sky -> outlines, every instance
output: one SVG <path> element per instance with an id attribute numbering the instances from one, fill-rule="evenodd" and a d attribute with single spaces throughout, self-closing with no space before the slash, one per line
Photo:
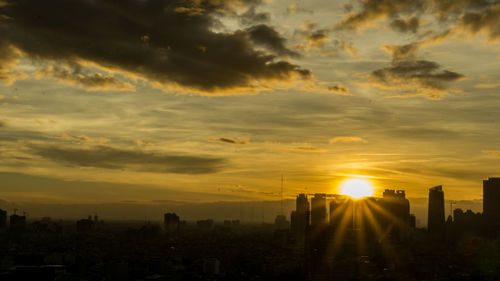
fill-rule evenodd
<path id="1" fill-rule="evenodd" d="M 1 202 L 29 202 L 33 204 L 118 204 L 122 203 L 248 201 L 279 200 L 281 174 L 284 178 L 284 198 L 292 199 L 299 193 L 337 193 L 341 181 L 351 178 L 363 178 L 372 181 L 378 197 L 385 188 L 404 189 L 409 198 L 426 198 L 430 187 L 443 184 L 446 200 L 478 200 L 482 198 L 482 179 L 500 175 L 500 2 L 483 0 L 367 0 L 360 1 L 210 0 L 71 0 L 1 0 L 0 5 L 0 196 Z"/>

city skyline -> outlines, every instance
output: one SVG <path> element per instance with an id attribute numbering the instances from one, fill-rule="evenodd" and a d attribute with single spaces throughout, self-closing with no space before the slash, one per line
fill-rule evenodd
<path id="1" fill-rule="evenodd" d="M 339 198 L 347 198 L 354 201 L 379 200 L 402 194 L 403 198 L 411 203 L 408 210 L 414 218 L 416 227 L 427 227 L 429 222 L 427 218 L 434 218 L 433 224 L 444 224 L 446 218 L 455 214 L 456 210 L 476 212 L 481 215 L 483 211 L 484 200 L 464 200 L 460 201 L 445 199 L 442 185 L 429 188 L 429 198 L 415 198 L 407 197 L 406 191 L 401 189 L 385 189 L 382 195 L 372 194 L 364 196 L 353 196 L 348 193 L 360 183 L 365 188 L 363 180 L 346 180 L 347 188 L 351 182 L 351 190 L 345 189 L 340 193 L 299 193 L 297 198 L 303 196 L 303 202 L 308 202 L 307 206 L 294 199 L 282 199 L 278 201 L 224 201 L 191 203 L 187 202 L 165 201 L 160 200 L 151 204 L 143 205 L 132 202 L 123 202 L 116 204 L 52 204 L 26 205 L 11 204 L 5 201 L 0 201 L 0 208 L 16 213 L 33 215 L 29 219 L 49 218 L 71 220 L 76 218 L 100 214 L 111 220 L 134 221 L 140 220 L 151 221 L 162 221 L 158 214 L 165 211 L 176 212 L 191 221 L 210 218 L 220 222 L 230 219 L 250 223 L 271 223 L 275 221 L 276 215 L 293 220 L 295 210 L 302 210 L 298 213 L 310 212 L 308 221 L 313 225 L 321 225 L 320 221 L 328 221 L 332 219 L 332 210 L 336 208 L 333 204 Z M 491 182 L 490 193 L 483 196 L 488 196 L 487 205 L 492 206 L 498 201 L 498 197 L 495 193 L 497 188 L 495 184 L 499 178 L 491 178 L 483 181 L 483 188 L 488 188 L 487 182 Z M 325 210 L 325 214 L 321 216 L 321 211 L 314 211 L 317 206 L 331 206 Z M 498 212 L 490 208 L 489 214 Z M 344 211 L 337 215 L 345 216 Z M 436 197 L 436 190 L 441 194 Z"/>

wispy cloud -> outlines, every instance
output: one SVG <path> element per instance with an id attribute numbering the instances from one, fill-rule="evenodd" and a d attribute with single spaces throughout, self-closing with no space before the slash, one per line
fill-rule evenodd
<path id="1" fill-rule="evenodd" d="M 212 157 L 183 155 L 174 155 L 161 153 L 147 152 L 140 150 L 133 150 L 119 149 L 108 146 L 98 146 L 85 149 L 59 146 L 31 145 L 31 149 L 32 153 L 61 164 L 67 164 L 78 167 L 91 167 L 111 169 L 128 169 L 151 172 L 162 173 L 193 174 L 201 174 L 214 173 L 220 170 L 226 159 Z"/>
<path id="2" fill-rule="evenodd" d="M 239 139 L 231 138 L 221 137 L 219 138 L 213 138 L 209 139 L 210 142 L 214 142 L 226 144 L 241 145 L 245 145 L 249 143 L 250 142 L 246 139 Z"/>
<path id="3" fill-rule="evenodd" d="M 356 136 L 336 136 L 338 137 L 334 137 L 329 140 L 329 143 L 333 144 L 336 143 L 364 143 L 368 142 L 364 139 L 360 137 Z"/>

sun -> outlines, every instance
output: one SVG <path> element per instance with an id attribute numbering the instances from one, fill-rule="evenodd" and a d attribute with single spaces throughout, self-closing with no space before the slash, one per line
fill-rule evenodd
<path id="1" fill-rule="evenodd" d="M 343 181 L 341 185 L 341 194 L 344 195 L 357 199 L 368 196 L 372 196 L 373 194 L 373 188 L 370 182 L 366 180 L 360 179 L 349 179 L 344 181 Z"/>

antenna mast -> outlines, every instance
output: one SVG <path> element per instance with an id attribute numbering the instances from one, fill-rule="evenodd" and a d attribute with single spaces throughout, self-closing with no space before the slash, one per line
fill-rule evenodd
<path id="1" fill-rule="evenodd" d="M 283 208 L 283 173 L 281 176 L 281 215 L 284 215 Z"/>
<path id="2" fill-rule="evenodd" d="M 453 209 L 452 211 L 453 207 L 453 204 L 455 204 L 455 202 L 451 200 L 450 201 L 450 215 L 453 219 Z"/>

